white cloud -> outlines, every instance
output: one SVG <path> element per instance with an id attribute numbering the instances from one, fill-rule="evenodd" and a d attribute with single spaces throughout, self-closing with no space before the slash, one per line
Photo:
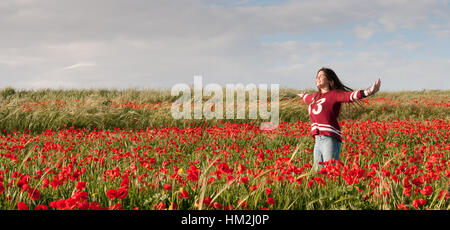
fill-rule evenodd
<path id="1" fill-rule="evenodd" d="M 371 38 L 376 32 L 380 32 L 381 31 L 379 27 L 375 24 L 372 22 L 365 26 L 359 26 L 361 25 L 356 26 L 354 30 L 355 34 L 356 37 L 360 39 L 364 39 L 366 40 Z"/>
<path id="2" fill-rule="evenodd" d="M 438 30 L 433 30 L 431 33 L 438 37 L 438 38 L 442 39 L 446 39 L 450 38 L 450 29 L 440 29 Z"/>
<path id="3" fill-rule="evenodd" d="M 420 42 L 413 42 L 395 41 L 384 42 L 385 45 L 391 47 L 395 49 L 400 49 L 406 51 L 413 51 L 418 49 L 419 48 L 424 46 L 424 44 Z"/>
<path id="4" fill-rule="evenodd" d="M 96 65 L 93 63 L 80 62 L 63 68 L 61 69 L 62 71 L 67 70 L 75 69 L 79 68 L 90 67 L 92 67 Z"/>

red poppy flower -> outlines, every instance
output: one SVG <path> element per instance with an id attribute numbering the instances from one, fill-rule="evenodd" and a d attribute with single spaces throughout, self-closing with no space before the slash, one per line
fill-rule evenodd
<path id="1" fill-rule="evenodd" d="M 216 202 L 215 201 L 213 205 L 215 209 L 220 209 L 222 206 L 220 203 Z"/>
<path id="2" fill-rule="evenodd" d="M 240 174 L 242 174 L 245 170 L 246 169 L 245 166 L 240 163 L 238 164 L 238 168 L 237 172 Z"/>
<path id="3" fill-rule="evenodd" d="M 171 190 L 172 190 L 172 188 L 171 184 L 165 184 L 163 185 L 164 191 Z"/>
<path id="4" fill-rule="evenodd" d="M 433 192 L 433 188 L 429 185 L 427 185 L 423 188 L 425 189 L 420 190 L 420 193 L 427 196 L 431 194 Z"/>
<path id="5" fill-rule="evenodd" d="M 182 188 L 180 190 L 180 194 L 182 198 L 186 199 L 189 198 L 189 194 Z"/>
<path id="6" fill-rule="evenodd" d="M 248 184 L 248 180 L 249 181 L 247 176 L 245 176 L 241 178 L 241 183 L 246 184 Z"/>
<path id="7" fill-rule="evenodd" d="M 41 205 L 37 205 L 34 209 L 35 210 L 48 210 L 48 207 L 45 205 L 39 204 Z"/>
<path id="8" fill-rule="evenodd" d="M 86 182 L 84 181 L 79 181 L 78 183 L 77 181 L 76 188 L 78 190 L 83 190 L 85 188 L 86 184 Z"/>
<path id="9" fill-rule="evenodd" d="M 247 205 L 247 202 L 245 201 L 239 201 L 238 204 L 240 204 L 240 207 L 244 207 L 244 209 Z"/>
<path id="10" fill-rule="evenodd" d="M 414 199 L 413 201 L 413 205 L 417 210 L 419 207 L 419 205 L 424 205 L 426 204 L 426 200 L 424 199 Z"/>
<path id="11" fill-rule="evenodd" d="M 446 190 L 441 190 L 439 193 L 438 198 L 441 199 L 446 198 L 444 199 L 449 199 L 450 197 L 450 195 L 448 191 Z"/>
<path id="12" fill-rule="evenodd" d="M 31 188 L 30 187 L 28 184 L 24 184 L 22 185 L 21 186 L 21 192 L 26 191 Z"/>
<path id="13" fill-rule="evenodd" d="M 397 205 L 397 209 L 400 210 L 410 210 L 405 206 L 407 205 L 405 205 L 402 203 L 401 203 Z"/>
<path id="14" fill-rule="evenodd" d="M 47 178 L 44 178 L 43 181 L 43 186 L 42 184 L 43 188 L 47 188 L 49 186 L 50 182 L 51 181 Z"/>
<path id="15" fill-rule="evenodd" d="M 87 210 L 89 207 L 89 203 L 87 201 L 83 200 L 81 202 L 80 200 L 77 204 L 78 209 L 83 210 Z"/>
<path id="16" fill-rule="evenodd" d="M 106 193 L 107 197 L 110 199 L 115 199 L 117 196 L 117 191 L 114 189 L 109 189 Z"/>
<path id="17" fill-rule="evenodd" d="M 95 202 L 91 202 L 89 205 L 89 209 L 94 210 L 103 210 L 108 208 L 105 208 L 101 207 L 99 203 Z"/>
<path id="18" fill-rule="evenodd" d="M 120 203 L 116 203 L 118 204 L 114 204 L 109 207 L 109 210 L 122 210 L 122 207 Z"/>
<path id="19" fill-rule="evenodd" d="M 127 197 L 128 193 L 128 192 L 127 188 L 124 188 L 122 187 L 117 190 L 117 194 L 116 194 L 118 199 L 123 199 Z"/>
<path id="20" fill-rule="evenodd" d="M 41 199 L 40 198 L 40 191 L 34 188 L 30 188 L 29 190 L 28 188 L 28 194 L 30 198 L 30 199 L 35 200 Z"/>
<path id="21" fill-rule="evenodd" d="M 166 207 L 164 203 L 162 202 L 161 202 L 157 205 L 153 205 L 155 206 L 157 210 L 162 210 L 166 209 Z"/>
<path id="22" fill-rule="evenodd" d="M 28 210 L 28 206 L 24 203 L 25 202 L 19 201 L 17 205 L 18 210 Z"/>
<path id="23" fill-rule="evenodd" d="M 121 186 L 122 187 L 128 187 L 129 185 L 129 180 L 128 176 L 123 175 L 125 176 L 122 177 Z"/>
<path id="24" fill-rule="evenodd" d="M 209 196 L 205 197 L 203 200 L 204 204 L 205 204 L 209 207 L 212 200 L 213 199 Z"/>
<path id="25" fill-rule="evenodd" d="M 271 205 L 273 205 L 275 203 L 275 199 L 271 197 L 269 197 L 265 200 L 267 201 L 265 202 Z"/>
<path id="26" fill-rule="evenodd" d="M 403 193 L 405 195 L 408 197 L 411 196 L 411 189 L 409 188 L 404 188 Z"/>

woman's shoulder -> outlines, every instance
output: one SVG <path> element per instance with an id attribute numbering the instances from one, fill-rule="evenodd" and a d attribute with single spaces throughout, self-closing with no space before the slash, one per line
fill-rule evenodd
<path id="1" fill-rule="evenodd" d="M 353 91 L 349 91 L 341 89 L 334 89 L 330 92 L 336 93 L 334 94 L 339 94 L 344 93 L 351 92 Z"/>

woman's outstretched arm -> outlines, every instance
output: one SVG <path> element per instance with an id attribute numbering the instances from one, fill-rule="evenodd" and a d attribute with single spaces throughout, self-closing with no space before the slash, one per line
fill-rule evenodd
<path id="1" fill-rule="evenodd" d="M 304 92 L 300 92 L 302 93 L 296 94 L 301 97 L 306 104 L 310 104 L 313 98 L 313 94 L 308 94 Z"/>
<path id="2" fill-rule="evenodd" d="M 349 92 L 343 92 L 338 94 L 337 101 L 340 102 L 351 102 L 370 96 L 374 94 L 379 91 L 381 85 L 381 81 L 382 80 L 378 79 L 368 88 L 364 90 L 360 90 Z"/>

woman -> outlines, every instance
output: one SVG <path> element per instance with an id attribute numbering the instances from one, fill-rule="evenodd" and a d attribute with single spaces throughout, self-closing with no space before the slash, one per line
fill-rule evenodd
<path id="1" fill-rule="evenodd" d="M 338 121 L 337 120 L 340 111 L 341 103 L 346 102 L 352 102 L 374 94 L 379 91 L 381 82 L 379 78 L 372 86 L 367 89 L 354 91 L 350 88 L 342 84 L 340 80 L 334 71 L 328 68 L 321 68 L 318 72 L 316 78 L 316 84 L 318 91 L 313 94 L 302 93 L 298 94 L 309 106 L 308 109 L 311 121 L 311 135 L 315 138 L 314 155 L 314 170 L 317 171 L 328 161 L 332 159 L 339 160 L 339 153 L 342 141 L 342 137 Z"/>

